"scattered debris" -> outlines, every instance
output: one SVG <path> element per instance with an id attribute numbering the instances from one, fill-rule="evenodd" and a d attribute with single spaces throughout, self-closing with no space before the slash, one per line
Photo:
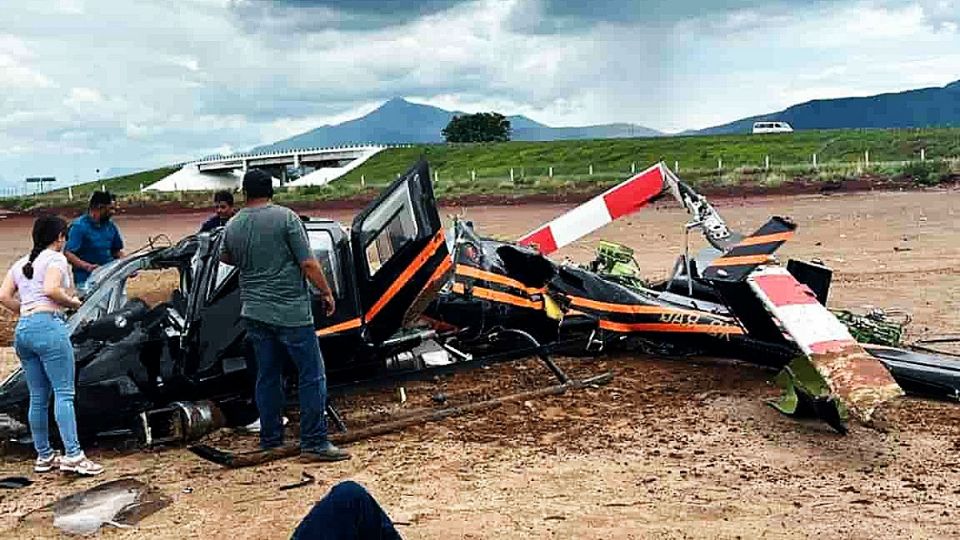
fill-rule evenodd
<path id="1" fill-rule="evenodd" d="M 908 391 L 943 399 L 960 397 L 960 363 L 902 348 L 903 324 L 888 319 L 882 311 L 864 316 L 847 313 L 840 315 L 825 308 L 833 272 L 820 260 L 779 262 L 774 253 L 793 236 L 797 227 L 789 218 L 775 216 L 748 237 L 731 230 L 710 203 L 660 163 L 530 232 L 515 242 L 482 237 L 469 221 L 455 220 L 453 233 L 454 285 L 445 289 L 427 314 L 432 319 L 482 339 L 463 339 L 455 345 L 471 354 L 490 348 L 482 338 L 507 325 L 530 333 L 557 351 L 577 356 L 626 351 L 677 357 L 700 355 L 734 358 L 783 369 L 784 398 L 777 406 L 782 412 L 812 412 L 843 433 L 848 415 L 870 426 L 874 410 Z M 620 217 L 632 214 L 649 202 L 670 194 L 692 215 L 684 229 L 683 250 L 668 279 L 657 283 L 644 280 L 630 248 L 610 242 L 600 242 L 595 260 L 586 265 L 552 262 L 546 256 Z M 691 255 L 687 234 L 697 228 L 710 245 Z M 793 362 L 802 357 L 809 370 Z M 805 376 L 795 381 L 796 372 Z"/>
<path id="2" fill-rule="evenodd" d="M 69 495 L 27 514 L 20 521 L 45 520 L 52 514 L 54 526 L 68 534 L 85 535 L 94 534 L 105 524 L 121 528 L 131 527 L 146 517 L 168 506 L 172 501 L 157 490 L 135 479 L 129 478 L 122 478 L 97 485 L 89 489 Z"/>
<path id="3" fill-rule="evenodd" d="M 25 477 L 15 476 L 0 478 L 0 488 L 5 489 L 19 489 L 31 485 L 33 482 L 29 479 Z"/>
<path id="4" fill-rule="evenodd" d="M 285 491 L 299 488 L 314 484 L 316 482 L 316 478 L 311 474 L 305 470 L 301 472 L 301 476 L 300 481 L 295 483 L 282 486 L 278 489 L 281 491 Z"/>
<path id="5" fill-rule="evenodd" d="M 581 389 L 589 386 L 608 384 L 613 378 L 613 374 L 608 372 L 585 380 L 571 381 L 556 385 L 499 397 L 492 399 L 434 411 L 417 413 L 365 428 L 330 436 L 331 442 L 342 445 L 401 430 L 411 426 L 494 409 L 508 403 L 514 403 L 526 400 L 561 394 L 571 389 Z M 241 453 L 235 453 L 223 450 L 207 445 L 194 445 L 188 449 L 202 458 L 228 468 L 239 468 L 253 466 L 294 456 L 300 453 L 299 446 L 290 445 L 278 448 Z"/>

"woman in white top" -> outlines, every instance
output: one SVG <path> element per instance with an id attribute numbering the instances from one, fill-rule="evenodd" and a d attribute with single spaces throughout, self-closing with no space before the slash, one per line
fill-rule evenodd
<path id="1" fill-rule="evenodd" d="M 0 287 L 0 304 L 20 316 L 15 333 L 14 346 L 25 374 L 30 396 L 28 419 L 37 455 L 35 472 L 46 472 L 56 468 L 85 475 L 95 475 L 103 472 L 103 467 L 87 458 L 79 445 L 74 406 L 75 384 L 75 356 L 63 312 L 67 308 L 77 309 L 82 303 L 73 293 L 72 276 L 67 260 L 61 252 L 66 240 L 67 222 L 58 216 L 41 216 L 35 221 L 32 232 L 33 248 L 29 255 L 18 260 L 7 273 Z M 49 398 L 52 391 L 54 398 L 54 415 L 65 450 L 63 458 L 52 449 L 49 439 Z"/>

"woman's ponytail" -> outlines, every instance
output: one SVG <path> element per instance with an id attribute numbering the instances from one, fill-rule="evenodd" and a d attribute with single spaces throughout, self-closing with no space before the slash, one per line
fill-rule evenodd
<path id="1" fill-rule="evenodd" d="M 23 266 L 22 271 L 23 275 L 28 279 L 32 279 L 34 275 L 33 263 L 40 253 L 44 250 L 46 246 L 40 246 L 34 245 L 34 246 L 29 255 L 27 263 Z"/>
<path id="2" fill-rule="evenodd" d="M 23 275 L 28 279 L 33 279 L 34 275 L 33 263 L 42 251 L 58 240 L 62 234 L 64 234 L 67 228 L 67 224 L 65 220 L 58 216 L 48 215 L 38 217 L 34 224 L 32 233 L 33 247 L 30 253 L 27 261 L 22 270 Z"/>

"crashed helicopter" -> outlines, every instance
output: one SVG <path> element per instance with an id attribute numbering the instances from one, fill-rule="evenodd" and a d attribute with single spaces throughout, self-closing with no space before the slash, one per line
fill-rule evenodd
<path id="1" fill-rule="evenodd" d="M 601 204 L 593 201 L 515 243 L 482 238 L 462 220 L 444 235 L 426 163 L 422 161 L 396 181 L 354 219 L 350 230 L 331 220 L 304 219 L 309 239 L 337 299 L 334 316 L 315 320 L 332 394 L 372 383 L 470 368 L 493 362 L 537 355 L 560 383 L 546 393 L 582 386 L 583 381 L 571 381 L 549 358 L 550 353 L 593 354 L 625 349 L 668 354 L 695 352 L 742 359 L 766 365 L 787 366 L 781 379 L 788 395 L 778 406 L 787 413 L 809 408 L 841 430 L 849 413 L 866 420 L 877 406 L 899 394 L 901 387 L 957 395 L 959 363 L 906 350 L 858 345 L 831 315 L 815 308 L 825 302 L 830 270 L 793 260 L 783 270 L 769 258 L 796 227 L 786 219 L 775 218 L 749 238 L 731 232 L 710 204 L 659 164 L 600 196 L 605 215 L 591 215 Z M 243 339 L 237 270 L 218 260 L 220 233 L 190 235 L 174 245 L 130 256 L 96 272 L 82 306 L 68 320 L 77 354 L 77 412 L 82 438 L 122 437 L 150 444 L 192 441 L 220 426 L 241 426 L 257 416 L 252 402 L 253 358 Z M 585 268 L 551 262 L 546 255 L 616 217 L 630 213 L 669 192 L 696 217 L 689 228 L 703 230 L 712 248 L 696 257 L 682 256 L 672 279 L 651 286 L 624 270 L 625 260 Z M 0 434 L 6 440 L 26 440 L 27 394 L 23 373 L 16 372 L 0 385 Z M 153 270 L 173 270 L 179 278 L 168 299 L 153 305 L 127 294 L 130 279 Z M 782 311 L 784 297 L 796 301 L 831 331 L 827 349 L 814 347 Z M 339 428 L 345 427 L 332 406 L 327 411 Z M 205 457 L 224 460 L 209 448 Z M 483 410 L 483 403 L 458 411 Z M 295 403 L 295 385 L 287 391 Z"/>
<path id="2" fill-rule="evenodd" d="M 794 234 L 797 225 L 785 218 L 774 217 L 748 237 L 731 230 L 710 203 L 679 178 L 661 162 L 513 242 L 481 237 L 469 222 L 457 220 L 452 231 L 451 251 L 456 262 L 455 277 L 425 314 L 438 325 L 460 329 L 458 346 L 466 351 L 489 350 L 491 344 L 481 338 L 472 343 L 466 336 L 479 338 L 501 326 L 520 328 L 567 354 L 597 354 L 616 351 L 637 351 L 670 356 L 698 354 L 737 359 L 783 369 L 776 379 L 785 392 L 774 406 L 786 414 L 816 414 L 840 432 L 845 432 L 849 416 L 868 423 L 878 407 L 906 391 L 945 399 L 960 400 L 960 363 L 955 358 L 891 346 L 888 341 L 858 342 L 863 324 L 880 324 L 826 309 L 832 271 L 819 263 L 793 260 L 781 267 L 773 253 Z M 670 278 L 656 283 L 644 280 L 629 248 L 602 241 L 597 259 L 585 266 L 554 262 L 545 257 L 563 246 L 665 195 L 672 195 L 692 216 L 684 231 L 700 230 L 710 246 L 691 257 L 688 237 Z"/>
<path id="3" fill-rule="evenodd" d="M 82 305 L 67 320 L 77 358 L 76 408 L 81 439 L 116 437 L 152 444 L 191 440 L 223 425 L 243 425 L 257 417 L 251 396 L 255 374 L 252 352 L 246 347 L 240 313 L 238 269 L 219 261 L 221 230 L 189 236 L 170 247 L 152 249 L 112 263 L 94 273 Z M 350 230 L 332 220 L 304 219 L 308 237 L 337 301 L 337 310 L 330 318 L 317 316 L 315 324 L 331 385 L 349 384 L 397 371 L 410 371 L 422 360 L 446 363 L 446 353 L 437 347 L 417 349 L 431 334 L 428 330 L 397 333 L 429 303 L 437 286 L 446 280 L 451 266 L 426 162 L 421 162 L 397 180 L 354 219 Z M 26 426 L 28 395 L 24 373 L 19 369 L 0 385 L 0 432 L 5 440 L 22 440 L 30 436 Z M 128 295 L 128 286 L 135 277 L 163 271 L 176 273 L 176 286 L 167 299 L 151 306 L 141 298 Z"/>
<path id="4" fill-rule="evenodd" d="M 237 268 L 219 261 L 222 229 L 187 236 L 173 246 L 150 249 L 107 265 L 92 275 L 81 306 L 67 320 L 76 354 L 76 410 L 81 439 L 133 441 L 143 445 L 173 444 L 193 441 L 218 428 L 244 426 L 257 417 L 254 401 L 255 359 L 244 338 Z M 336 298 L 336 310 L 331 317 L 315 316 L 316 335 L 324 355 L 329 392 L 333 397 L 376 384 L 440 374 L 523 357 L 536 356 L 558 384 L 535 391 L 538 396 L 609 381 L 609 374 L 574 382 L 549 358 L 549 352 L 524 331 L 504 329 L 482 337 L 508 351 L 475 357 L 453 347 L 435 330 L 420 322 L 420 316 L 451 277 L 453 265 L 436 204 L 427 163 L 422 160 L 394 182 L 354 218 L 349 229 L 333 220 L 303 218 L 308 239 Z M 0 384 L 0 441 L 28 442 L 29 432 L 26 421 L 29 398 L 24 372 L 17 370 Z M 150 273 L 174 273 L 173 288 L 161 301 L 149 303 L 135 291 L 134 280 L 163 279 Z M 442 415 L 461 414 L 497 403 L 493 400 L 438 412 Z M 328 404 L 327 413 L 341 433 L 347 428 L 336 408 Z M 297 403 L 296 376 L 287 378 L 287 402 Z M 314 314 L 324 312 L 315 304 Z"/>

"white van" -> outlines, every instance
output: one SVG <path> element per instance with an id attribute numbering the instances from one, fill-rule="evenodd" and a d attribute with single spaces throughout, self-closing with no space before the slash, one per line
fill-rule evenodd
<path id="1" fill-rule="evenodd" d="M 768 121 L 764 122 L 755 122 L 753 125 L 753 129 L 752 133 L 756 134 L 761 133 L 785 133 L 793 131 L 792 127 L 786 122 L 774 121 Z"/>

